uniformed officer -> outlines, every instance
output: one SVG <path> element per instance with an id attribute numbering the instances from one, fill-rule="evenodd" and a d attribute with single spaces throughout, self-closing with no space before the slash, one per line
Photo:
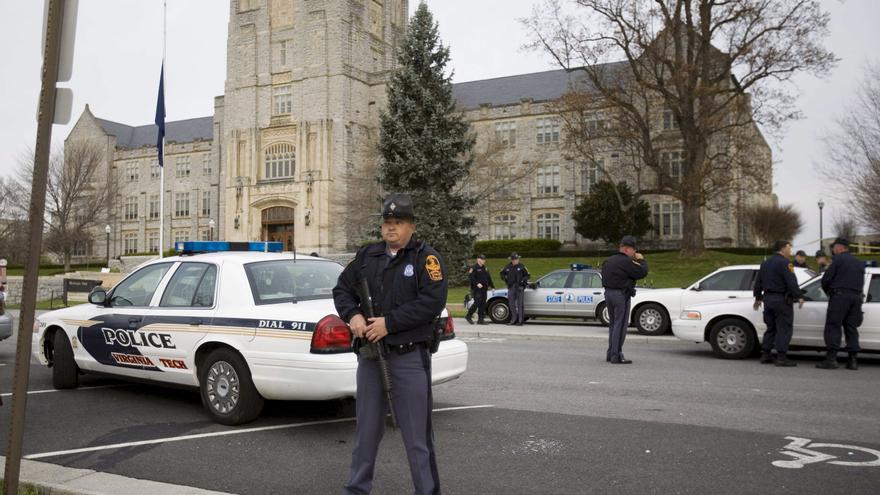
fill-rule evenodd
<path id="1" fill-rule="evenodd" d="M 837 238 L 832 245 L 833 258 L 830 266 L 823 276 L 821 283 L 823 289 L 830 297 L 827 308 L 824 336 L 827 350 L 826 358 L 815 367 L 823 369 L 838 369 L 837 356 L 841 341 L 841 326 L 846 337 L 846 349 L 849 358 L 846 367 L 852 370 L 858 370 L 857 355 L 859 349 L 859 335 L 858 328 L 863 320 L 862 305 L 865 271 L 865 263 L 854 257 L 849 251 L 849 241 L 845 238 Z"/>
<path id="2" fill-rule="evenodd" d="M 794 265 L 790 262 L 791 246 L 790 241 L 776 241 L 774 248 L 775 254 L 762 262 L 753 290 L 755 301 L 753 306 L 756 311 L 764 304 L 763 317 L 766 327 L 762 342 L 762 353 L 760 361 L 763 365 L 775 362 L 771 350 L 776 349 L 775 366 L 788 367 L 797 366 L 796 362 L 790 360 L 786 357 L 793 330 L 793 300 L 798 299 L 799 308 L 803 308 L 804 300 L 794 272 Z"/>
<path id="3" fill-rule="evenodd" d="M 514 251 L 509 257 L 510 263 L 503 268 L 501 272 L 501 278 L 506 282 L 508 289 L 508 301 L 511 313 L 510 325 L 522 326 L 524 321 L 524 290 L 530 277 L 530 274 L 525 265 L 521 264 L 519 255 Z"/>
<path id="4" fill-rule="evenodd" d="M 440 494 L 438 471 L 434 452 L 432 424 L 431 357 L 429 351 L 438 317 L 445 306 L 447 297 L 447 277 L 440 254 L 430 246 L 412 239 L 415 230 L 413 202 L 407 194 L 390 194 L 383 203 L 382 241 L 361 248 L 356 257 L 343 271 L 333 292 L 336 309 L 341 318 L 348 323 L 355 337 L 385 346 L 392 385 L 392 401 L 408 458 L 415 494 Z M 361 351 L 358 357 L 356 404 L 357 427 L 349 480 L 344 490 L 344 494 L 368 494 L 371 490 L 378 447 L 384 432 L 384 423 L 388 407 L 377 362 Z M 357 286 L 365 279 L 368 283 L 374 305 L 375 318 L 366 319 Z"/>
<path id="5" fill-rule="evenodd" d="M 798 250 L 795 255 L 793 263 L 794 267 L 808 268 L 806 261 L 807 257 L 805 251 L 801 250 Z"/>
<path id="6" fill-rule="evenodd" d="M 635 295 L 635 282 L 647 276 L 648 272 L 648 265 L 642 254 L 637 251 L 635 237 L 627 235 L 622 238 L 619 244 L 619 251 L 604 261 L 602 267 L 602 283 L 605 290 L 605 300 L 608 307 L 609 317 L 609 344 L 606 354 L 606 361 L 616 364 L 631 364 L 631 360 L 625 359 L 622 349 L 626 336 L 630 311 L 631 297 Z"/>
<path id="7" fill-rule="evenodd" d="M 818 250 L 815 255 L 817 266 L 820 274 L 824 273 L 828 269 L 830 262 L 827 256 L 823 250 Z"/>
<path id="8" fill-rule="evenodd" d="M 495 289 L 491 275 L 486 267 L 486 256 L 480 253 L 476 259 L 476 264 L 472 266 L 469 272 L 469 276 L 470 288 L 474 299 L 474 303 L 468 311 L 465 317 L 469 324 L 474 324 L 472 317 L 475 311 L 478 315 L 478 324 L 485 325 L 489 323 L 484 321 L 485 317 L 487 293 L 488 289 Z"/>

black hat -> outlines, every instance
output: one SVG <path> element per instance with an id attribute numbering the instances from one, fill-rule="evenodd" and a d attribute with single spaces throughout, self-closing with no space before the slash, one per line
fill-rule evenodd
<path id="1" fill-rule="evenodd" d="M 621 239 L 619 244 L 622 246 L 628 246 L 634 248 L 636 248 L 636 239 L 635 237 L 630 235 L 626 235 Z"/>
<path id="2" fill-rule="evenodd" d="M 481 259 L 484 260 L 486 259 L 486 255 L 481 253 L 476 256 L 477 259 Z"/>
<path id="3" fill-rule="evenodd" d="M 844 246 L 848 248 L 850 245 L 850 243 L 848 239 L 843 237 L 838 237 L 832 242 L 831 246 L 832 248 L 837 244 L 843 245 Z"/>
<path id="4" fill-rule="evenodd" d="M 795 255 L 797 256 L 801 256 L 806 257 L 806 255 L 805 251 L 801 250 L 798 250 Z"/>
<path id="5" fill-rule="evenodd" d="M 815 258 L 823 257 L 827 257 L 827 254 L 822 250 L 818 250 L 815 255 Z"/>
<path id="6" fill-rule="evenodd" d="M 392 193 L 387 196 L 383 204 L 382 214 L 383 218 L 396 218 L 414 220 L 414 207 L 413 202 L 410 196 L 406 194 Z"/>
<path id="7" fill-rule="evenodd" d="M 509 259 L 513 260 L 516 259 L 520 259 L 520 257 L 516 252 L 512 252 L 510 256 L 509 255 Z"/>

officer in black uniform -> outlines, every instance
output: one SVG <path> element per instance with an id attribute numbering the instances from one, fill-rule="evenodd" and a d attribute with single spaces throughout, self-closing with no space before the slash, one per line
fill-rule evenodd
<path id="1" fill-rule="evenodd" d="M 776 366 L 787 367 L 797 366 L 796 362 L 789 360 L 786 356 L 793 331 L 793 300 L 799 300 L 799 308 L 803 307 L 804 301 L 802 292 L 799 287 L 794 272 L 794 266 L 789 260 L 791 252 L 791 243 L 787 241 L 776 241 L 774 248 L 775 254 L 765 260 L 761 265 L 753 290 L 755 301 L 753 306 L 756 311 L 764 304 L 763 317 L 766 327 L 762 342 L 762 354 L 760 360 L 761 364 L 769 364 L 774 362 L 772 351 L 775 347 L 777 355 L 775 362 Z"/>
<path id="2" fill-rule="evenodd" d="M 815 257 L 819 273 L 822 274 L 829 268 L 830 262 L 827 256 L 823 250 L 818 250 L 815 255 Z"/>
<path id="3" fill-rule="evenodd" d="M 631 297 L 635 295 L 635 282 L 647 276 L 648 272 L 648 265 L 642 254 L 637 251 L 635 237 L 627 235 L 622 238 L 619 244 L 619 251 L 604 261 L 602 267 L 602 283 L 605 290 L 605 300 L 608 307 L 609 317 L 609 345 L 606 354 L 606 361 L 616 364 L 631 364 L 631 360 L 625 359 L 622 349 L 626 336 L 630 311 Z"/>
<path id="4" fill-rule="evenodd" d="M 474 324 L 472 317 L 475 311 L 478 315 L 478 324 L 484 325 L 488 324 L 485 320 L 487 292 L 490 288 L 494 290 L 494 284 L 491 276 L 486 267 L 486 256 L 482 254 L 478 254 L 476 265 L 473 265 L 469 271 L 469 276 L 470 288 L 474 299 L 474 303 L 468 311 L 465 317 L 469 324 Z"/>
<path id="5" fill-rule="evenodd" d="M 514 251 L 509 257 L 510 263 L 503 268 L 501 272 L 501 278 L 506 282 L 508 289 L 508 300 L 511 316 L 509 324 L 513 325 L 522 326 L 524 321 L 524 290 L 530 277 L 530 274 L 525 265 L 521 264 L 519 255 Z"/>
<path id="6" fill-rule="evenodd" d="M 837 369 L 837 354 L 840 349 L 841 337 L 841 326 L 846 337 L 846 349 L 849 358 L 846 367 L 851 370 L 858 370 L 857 354 L 860 349 L 858 328 L 863 321 L 862 305 L 865 276 L 865 263 L 854 257 L 849 251 L 849 241 L 845 238 L 837 238 L 832 245 L 833 256 L 831 265 L 822 277 L 822 288 L 830 297 L 827 308 L 824 336 L 827 350 L 826 358 L 815 367 L 823 369 Z"/>
<path id="7" fill-rule="evenodd" d="M 392 194 L 385 199 L 382 212 L 382 241 L 360 248 L 356 257 L 343 271 L 333 292 L 335 306 L 340 317 L 348 323 L 355 337 L 385 346 L 392 385 L 392 403 L 407 453 L 415 494 L 440 494 L 438 471 L 434 452 L 431 416 L 432 406 L 430 345 L 433 341 L 438 318 L 447 301 L 447 277 L 440 254 L 430 246 L 412 239 L 415 230 L 413 202 L 408 195 Z M 388 407 L 377 362 L 356 342 L 356 347 L 360 350 L 358 358 L 356 408 L 357 426 L 349 480 L 344 490 L 344 494 L 368 494 L 371 490 L 378 447 L 384 432 L 385 419 Z M 374 304 L 375 318 L 366 319 L 357 286 L 365 279 L 368 283 Z"/>
<path id="8" fill-rule="evenodd" d="M 794 267 L 809 268 L 806 262 L 807 256 L 804 250 L 798 250 L 795 255 L 793 263 Z"/>

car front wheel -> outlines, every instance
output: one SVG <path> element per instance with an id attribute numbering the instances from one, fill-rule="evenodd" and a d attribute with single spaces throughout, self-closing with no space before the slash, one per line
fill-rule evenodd
<path id="1" fill-rule="evenodd" d="M 490 319 L 495 323 L 507 323 L 510 319 L 510 310 L 506 300 L 496 300 L 489 305 L 488 311 Z"/>
<path id="2" fill-rule="evenodd" d="M 53 387 L 56 389 L 71 389 L 78 387 L 78 380 L 79 370 L 74 358 L 74 354 L 69 340 L 66 334 L 63 330 L 57 329 L 53 336 L 53 352 L 52 375 Z"/>
<path id="3" fill-rule="evenodd" d="M 720 321 L 713 325 L 709 335 L 709 340 L 715 354 L 724 359 L 741 359 L 750 355 L 754 349 L 757 343 L 757 338 L 755 333 L 746 323 L 741 320 L 732 318 L 728 318 Z"/>
<path id="4" fill-rule="evenodd" d="M 610 317 L 608 308 L 606 303 L 602 303 L 597 309 L 596 314 L 597 312 L 597 319 L 602 325 L 606 326 L 610 325 Z"/>
<path id="5" fill-rule="evenodd" d="M 258 417 L 264 405 L 264 400 L 257 391 L 252 381 L 249 369 L 241 356 L 229 348 L 220 348 L 211 352 L 199 370 L 199 379 L 202 402 L 214 421 L 226 425 L 238 425 L 250 422 Z"/>
<path id="6" fill-rule="evenodd" d="M 662 335 L 668 332 L 670 325 L 669 317 L 665 309 L 658 304 L 650 303 L 638 308 L 633 319 L 639 333 L 645 335 Z"/>

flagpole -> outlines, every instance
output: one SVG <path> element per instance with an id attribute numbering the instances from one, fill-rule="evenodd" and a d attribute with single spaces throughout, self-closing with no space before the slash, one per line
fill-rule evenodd
<path id="1" fill-rule="evenodd" d="M 165 147 L 165 138 L 163 134 L 160 153 L 163 163 L 160 164 L 160 222 L 159 245 L 159 258 L 164 257 L 164 223 L 165 217 L 164 212 L 165 178 L 164 169 Z M 167 0 L 163 0 L 163 54 L 162 59 L 161 84 L 164 89 L 165 84 L 165 77 L 164 66 L 166 55 L 167 33 Z M 164 101 L 164 93 L 162 97 Z"/>

